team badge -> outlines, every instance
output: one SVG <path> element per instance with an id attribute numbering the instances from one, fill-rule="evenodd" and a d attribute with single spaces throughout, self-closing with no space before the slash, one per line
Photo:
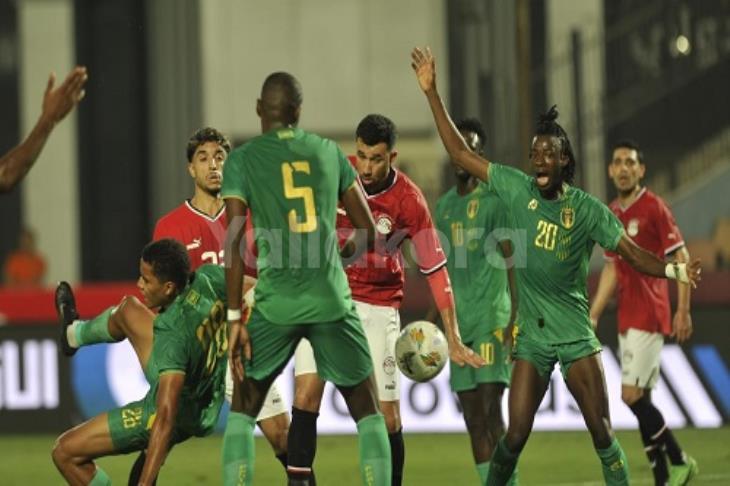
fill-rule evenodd
<path id="1" fill-rule="evenodd" d="M 479 208 L 479 200 L 477 199 L 471 199 L 468 204 L 467 207 L 467 215 L 469 219 L 474 219 L 476 216 L 478 212 Z"/>
<path id="2" fill-rule="evenodd" d="M 528 209 L 533 210 L 533 211 L 537 209 L 538 205 L 538 201 L 537 200 L 533 198 L 528 204 Z"/>
<path id="3" fill-rule="evenodd" d="M 564 228 L 569 229 L 573 226 L 574 222 L 574 210 L 571 208 L 562 208 L 560 216 L 562 224 Z"/>
<path id="4" fill-rule="evenodd" d="M 635 218 L 633 218 L 628 222 L 627 227 L 627 232 L 629 236 L 634 237 L 638 234 L 639 230 L 639 220 Z"/>
<path id="5" fill-rule="evenodd" d="M 376 228 L 378 232 L 384 235 L 390 234 L 392 229 L 392 222 L 387 215 L 382 215 L 378 217 L 376 224 Z"/>
<path id="6" fill-rule="evenodd" d="M 395 373 L 396 367 L 396 362 L 394 357 L 392 356 L 388 356 L 384 359 L 383 364 L 383 370 L 385 374 L 391 376 Z"/>

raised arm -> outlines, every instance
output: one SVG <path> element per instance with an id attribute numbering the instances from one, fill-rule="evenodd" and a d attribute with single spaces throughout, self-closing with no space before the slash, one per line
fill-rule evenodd
<path id="1" fill-rule="evenodd" d="M 457 129 L 450 117 L 438 92 L 436 85 L 435 61 L 429 47 L 424 50 L 415 47 L 411 54 L 412 61 L 411 65 L 416 74 L 420 86 L 425 94 L 432 112 L 441 139 L 452 161 L 472 175 L 483 181 L 488 181 L 488 170 L 490 162 L 486 159 L 479 156 L 470 149 Z"/>
<path id="2" fill-rule="evenodd" d="M 605 262 L 604 266 L 601 273 L 598 287 L 592 304 L 590 310 L 590 317 L 593 327 L 597 328 L 598 321 L 608 302 L 614 294 L 617 282 L 615 264 L 613 260 Z"/>
<path id="3" fill-rule="evenodd" d="M 691 263 L 667 263 L 635 244 L 628 236 L 624 234 L 618 244 L 616 251 L 619 254 L 635 269 L 640 272 L 656 277 L 673 279 L 690 285 L 694 288 L 701 279 L 700 274 L 701 271 L 700 260 L 696 259 Z"/>
<path id="4" fill-rule="evenodd" d="M 374 247 L 376 234 L 374 219 L 362 193 L 358 186 L 357 182 L 353 182 L 351 186 L 341 194 L 340 200 L 355 230 L 347 239 L 343 244 L 340 250 L 340 255 L 349 261 L 355 261 L 363 252 Z"/>
<path id="5" fill-rule="evenodd" d="M 185 374 L 181 372 L 170 372 L 161 374 L 159 381 L 156 406 L 157 408 L 154 422 L 152 426 L 147 452 L 147 457 L 140 478 L 139 485 L 151 485 L 157 476 L 167 454 L 170 448 L 170 441 L 176 418 L 180 395 L 184 384 Z"/>
<path id="6" fill-rule="evenodd" d="M 225 267 L 227 303 L 227 318 L 229 326 L 229 364 L 234 375 L 239 381 L 243 380 L 244 374 L 243 357 L 250 360 L 251 354 L 250 339 L 242 318 L 242 304 L 244 269 L 244 263 L 241 252 L 242 245 L 244 240 L 246 205 L 243 200 L 231 197 L 225 199 L 227 219 L 229 223 L 227 233 L 225 252 L 226 269 Z"/>
<path id="7" fill-rule="evenodd" d="M 41 116 L 26 139 L 0 158 L 0 193 L 8 192 L 14 188 L 23 178 L 34 164 L 52 131 L 56 124 L 61 121 L 84 96 L 85 92 L 83 87 L 88 77 L 85 67 L 76 67 L 69 74 L 61 85 L 54 89 L 55 79 L 53 72 L 49 77 L 44 96 Z"/>

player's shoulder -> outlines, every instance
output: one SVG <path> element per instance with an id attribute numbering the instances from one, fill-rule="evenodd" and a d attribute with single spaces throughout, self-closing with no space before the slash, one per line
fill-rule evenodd
<path id="1" fill-rule="evenodd" d="M 404 197 L 418 199 L 424 199 L 423 193 L 416 183 L 401 171 L 396 171 L 396 176 L 393 183 L 392 192 L 397 196 L 402 198 Z"/>
<path id="2" fill-rule="evenodd" d="M 606 204 L 595 196 L 575 186 L 571 186 L 570 191 L 571 191 L 570 198 L 575 206 L 582 206 L 594 209 L 605 210 L 603 209 L 608 209 L 608 205 Z"/>
<path id="3" fill-rule="evenodd" d="M 639 200 L 645 205 L 653 208 L 664 209 L 669 209 L 669 207 L 665 200 L 661 196 L 644 187 L 642 196 Z"/>
<path id="4" fill-rule="evenodd" d="M 155 227 L 158 228 L 162 228 L 176 225 L 179 221 L 188 217 L 190 212 L 187 201 L 183 202 L 183 203 L 166 213 L 157 220 Z"/>

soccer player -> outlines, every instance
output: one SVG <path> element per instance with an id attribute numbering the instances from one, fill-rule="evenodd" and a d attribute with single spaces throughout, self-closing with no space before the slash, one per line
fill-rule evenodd
<path id="1" fill-rule="evenodd" d="M 192 436 L 205 436 L 215 427 L 224 397 L 224 382 L 228 342 L 225 315 L 225 280 L 223 268 L 217 265 L 205 265 L 192 273 L 186 248 L 172 238 L 149 243 L 142 251 L 138 287 L 144 298 L 144 304 L 134 297 L 124 297 L 118 306 L 112 307 L 90 320 L 79 320 L 73 293 L 68 283 L 62 282 L 57 286 L 55 301 L 61 327 L 60 343 L 63 353 L 71 357 L 79 347 L 104 342 L 115 342 L 128 339 L 135 352 L 151 386 L 143 399 L 99 415 L 64 433 L 57 440 L 52 453 L 54 463 L 68 483 L 74 485 L 107 485 L 112 483 L 105 472 L 94 463 L 95 458 L 147 449 L 147 458 L 138 484 L 149 485 L 156 478 L 160 467 L 172 446 Z M 159 307 L 163 310 L 157 315 L 150 309 Z"/>
<path id="2" fill-rule="evenodd" d="M 514 364 L 509 401 L 509 426 L 493 453 L 487 480 L 489 486 L 507 484 L 531 430 L 536 412 L 549 383 L 549 377 L 556 362 L 560 362 L 563 376 L 584 418 L 602 465 L 604 480 L 611 485 L 628 484 L 628 465 L 623 451 L 612 432 L 600 354 L 601 347 L 590 324 L 586 285 L 589 258 L 595 243 L 616 252 L 637 270 L 654 276 L 671 278 L 694 284 L 699 280 L 700 262 L 668 264 L 635 244 L 612 212 L 595 198 L 572 186 L 576 163 L 567 134 L 557 122 L 558 113 L 555 107 L 540 116 L 530 152 L 533 177 L 518 170 L 491 162 L 470 149 L 452 122 L 436 88 L 434 59 L 429 49 L 412 51 L 412 66 L 433 114 L 439 134 L 453 162 L 491 187 L 510 209 L 516 228 L 525 231 L 526 266 L 517 272 L 520 301 L 517 320 L 519 331 L 513 351 Z"/>
<path id="3" fill-rule="evenodd" d="M 270 385 L 292 355 L 300 339 L 305 337 L 312 343 L 321 376 L 339 387 L 358 426 L 361 476 L 366 484 L 383 485 L 389 483 L 391 474 L 390 452 L 384 420 L 379 411 L 372 376 L 372 365 L 367 342 L 351 298 L 340 256 L 353 257 L 363 250 L 362 231 L 356 232 L 339 252 L 334 225 L 338 199 L 356 227 L 365 230 L 368 245 L 372 246 L 375 236 L 374 222 L 355 181 L 355 174 L 347 159 L 334 142 L 297 128 L 301 111 L 302 93 L 300 84 L 290 73 L 276 72 L 266 77 L 256 109 L 261 121 L 262 134 L 232 152 L 225 165 L 222 191 L 229 223 L 226 257 L 226 279 L 229 299 L 230 361 L 234 371 L 234 394 L 223 442 L 223 466 L 224 484 L 252 485 L 254 462 L 253 425 Z M 247 208 L 251 210 L 258 253 L 257 265 L 259 278 L 255 290 L 255 306 L 245 326 L 240 313 L 243 267 L 240 245 L 244 236 L 244 221 Z M 290 477 L 290 485 L 302 483 Z"/>
<path id="4" fill-rule="evenodd" d="M 459 335 L 444 253 L 437 237 L 425 199 L 419 188 L 405 175 L 392 165 L 397 157 L 395 146 L 397 134 L 395 124 L 385 116 L 371 113 L 361 120 L 356 130 L 356 156 L 354 162 L 358 175 L 358 188 L 363 191 L 376 223 L 376 230 L 385 244 L 384 248 L 368 252 L 361 259 L 347 267 L 346 271 L 356 309 L 362 323 L 372 356 L 380 408 L 385 418 L 391 448 L 392 472 L 392 486 L 401 486 L 405 453 L 400 416 L 400 374 L 396 366 L 395 343 L 400 331 L 399 307 L 403 298 L 404 274 L 401 245 L 407 238 L 412 241 L 416 259 L 422 273 L 426 276 L 445 325 L 452 361 L 461 366 L 466 362 L 474 366 L 483 365 L 483 360 L 462 345 Z M 295 357 L 296 390 L 290 432 L 289 466 L 305 475 L 312 465 L 316 448 L 316 421 L 325 383 L 318 375 L 313 352 L 308 342 L 303 340 L 298 347 Z M 338 211 L 337 227 L 346 238 L 353 227 L 347 216 Z"/>
<path id="5" fill-rule="evenodd" d="M 67 76 L 63 83 L 54 90 L 55 74 L 51 73 L 49 77 L 43 99 L 42 112 L 36 124 L 27 138 L 0 158 L 0 194 L 10 191 L 21 181 L 31 168 L 40 154 L 55 125 L 64 119 L 68 114 L 85 95 L 84 86 L 88 78 L 86 67 L 76 66 Z"/>
<path id="6" fill-rule="evenodd" d="M 618 283 L 618 327 L 622 374 L 621 397 L 637 418 L 644 447 L 657 485 L 685 485 L 699 472 L 694 458 L 685 455 L 665 422 L 661 413 L 651 401 L 651 390 L 659 379 L 660 355 L 665 336 L 671 335 L 680 343 L 685 342 L 692 335 L 692 322 L 690 314 L 690 288 L 688 284 L 677 281 L 678 307 L 670 325 L 670 307 L 667 281 L 642 274 L 633 269 L 622 257 L 608 251 L 597 291 L 590 313 L 594 327 Z M 660 258 L 684 264 L 690 260 L 682 236 L 671 212 L 663 200 L 640 184 L 646 170 L 639 146 L 630 139 L 614 144 L 608 172 L 618 192 L 618 197 L 609 206 L 624 226 L 626 233 L 640 245 Z M 672 465 L 668 471 L 665 453 Z"/>
<path id="7" fill-rule="evenodd" d="M 517 308 L 517 294 L 514 271 L 511 261 L 512 247 L 509 238 L 512 225 L 509 221 L 508 210 L 502 200 L 486 185 L 455 164 L 456 185 L 437 201 L 434 219 L 445 247 L 449 248 L 448 268 L 455 299 L 459 328 L 464 343 L 484 359 L 487 365 L 478 369 L 450 365 L 450 385 L 459 398 L 471 444 L 473 456 L 481 485 L 485 483 L 489 468 L 489 462 L 497 442 L 504 432 L 501 401 L 505 387 L 509 385 L 511 368 L 510 354 L 512 325 Z M 486 135 L 478 119 L 465 119 L 455 125 L 473 153 L 482 154 Z M 433 320 L 435 314 L 432 310 L 426 320 Z"/>
<path id="8" fill-rule="evenodd" d="M 191 263 L 191 269 L 195 270 L 205 263 L 223 264 L 225 235 L 227 226 L 223 201 L 220 197 L 223 165 L 231 149 L 231 144 L 225 135 L 214 128 L 206 127 L 198 130 L 189 138 L 186 149 L 187 169 L 194 183 L 194 192 L 193 197 L 159 219 L 154 229 L 153 242 L 165 238 L 173 238 L 186 246 Z M 267 396 L 262 409 L 257 418 L 257 423 L 271 445 L 278 460 L 286 467 L 286 441 L 290 422 L 276 382 L 274 383 Z M 141 453 L 135 463 L 130 476 L 129 484 L 136 484 L 144 464 L 145 454 Z M 233 385 L 231 376 L 229 371 L 226 376 L 227 397 L 229 401 Z M 247 286 L 255 282 L 255 275 L 247 265 Z"/>

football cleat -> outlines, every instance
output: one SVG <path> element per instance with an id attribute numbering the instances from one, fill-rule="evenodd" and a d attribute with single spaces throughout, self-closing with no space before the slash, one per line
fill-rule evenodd
<path id="1" fill-rule="evenodd" d="M 75 298 L 70 285 L 66 282 L 62 281 L 57 286 L 55 294 L 55 305 L 60 326 L 60 333 L 59 340 L 63 354 L 70 357 L 76 353 L 77 349 L 70 346 L 67 336 L 67 328 L 80 317 L 77 312 Z"/>

